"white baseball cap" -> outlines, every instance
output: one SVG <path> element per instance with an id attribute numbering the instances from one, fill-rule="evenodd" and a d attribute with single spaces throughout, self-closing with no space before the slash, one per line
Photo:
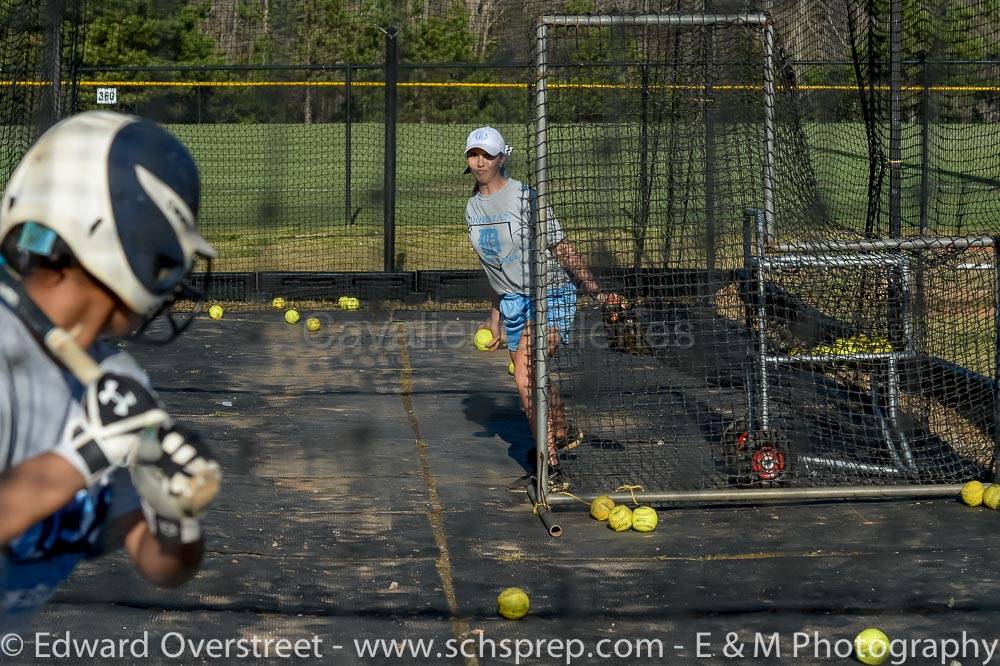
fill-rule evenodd
<path id="1" fill-rule="evenodd" d="M 503 137 L 499 131 L 492 127 L 487 126 L 474 129 L 468 136 L 465 149 L 466 155 L 472 148 L 479 148 L 485 151 L 488 155 L 495 156 L 506 151 L 506 144 Z"/>
<path id="2" fill-rule="evenodd" d="M 507 146 L 501 133 L 495 128 L 489 126 L 485 126 L 473 130 L 468 136 L 465 149 L 465 154 L 467 157 L 469 151 L 475 148 L 479 148 L 491 156 L 496 156 L 502 154 L 509 154 L 511 149 Z M 464 173 L 469 173 L 470 169 L 467 167 Z"/>

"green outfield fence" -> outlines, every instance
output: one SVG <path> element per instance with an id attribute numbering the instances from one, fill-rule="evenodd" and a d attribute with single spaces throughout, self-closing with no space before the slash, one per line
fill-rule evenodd
<path id="1" fill-rule="evenodd" d="M 78 27 L 69 5 L 58 30 L 41 30 L 47 49 L 29 49 L 24 23 L 44 25 L 52 4 L 7 0 L 0 54 L 2 177 L 4 181 L 33 136 L 59 116 L 99 107 L 138 114 L 166 124 L 189 145 L 201 168 L 204 186 L 201 225 L 218 250 L 216 296 L 254 300 L 276 292 L 335 297 L 348 290 L 370 298 L 445 299 L 487 295 L 462 217 L 472 181 L 462 174 L 464 137 L 475 125 L 495 125 L 513 147 L 512 175 L 528 179 L 532 70 L 528 52 L 499 63 L 400 63 L 398 49 L 406 34 L 385 29 L 385 58 L 378 64 L 178 67 L 81 67 Z M 781 47 L 801 57 L 788 59 L 797 89 L 797 104 L 787 112 L 799 115 L 826 219 L 866 236 L 994 233 L 1000 225 L 1000 49 L 979 49 L 984 58 L 961 59 L 940 48 L 888 59 L 889 38 L 870 42 L 871 51 L 846 59 L 819 58 L 837 49 L 812 47 L 796 22 L 804 19 L 771 6 Z M 560 125 L 560 109 L 553 109 L 553 132 L 589 133 L 588 123 L 604 126 L 615 119 L 585 111 L 602 88 L 637 84 L 628 73 L 645 66 L 642 58 L 625 50 L 613 68 L 603 54 L 599 72 L 584 61 L 549 86 L 562 86 L 567 124 Z M 716 82 L 705 82 L 723 112 L 727 94 L 747 94 Z M 722 112 L 713 130 L 723 143 L 733 134 Z M 578 210 L 557 211 L 571 236 Z M 678 179 L 692 165 L 676 164 Z M 844 1 L 842 5 L 861 11 L 863 5 Z"/>

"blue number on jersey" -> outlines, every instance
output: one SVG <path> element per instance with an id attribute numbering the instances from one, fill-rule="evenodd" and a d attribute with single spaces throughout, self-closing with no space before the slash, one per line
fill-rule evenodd
<path id="1" fill-rule="evenodd" d="M 498 230 L 491 227 L 485 227 L 479 230 L 479 238 L 478 243 L 484 260 L 491 261 L 499 261 L 499 255 L 502 250 L 502 246 Z"/>

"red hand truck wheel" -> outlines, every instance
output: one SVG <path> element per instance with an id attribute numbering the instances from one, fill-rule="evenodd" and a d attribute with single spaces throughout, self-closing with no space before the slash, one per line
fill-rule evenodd
<path id="1" fill-rule="evenodd" d="M 751 469 L 761 480 L 772 480 L 778 478 L 783 473 L 785 465 L 785 454 L 770 444 L 764 444 L 754 451 L 751 458 Z"/>

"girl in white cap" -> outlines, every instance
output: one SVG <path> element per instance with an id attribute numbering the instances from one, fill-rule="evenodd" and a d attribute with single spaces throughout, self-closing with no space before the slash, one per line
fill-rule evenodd
<path id="1" fill-rule="evenodd" d="M 497 129 L 490 127 L 480 127 L 469 134 L 465 148 L 466 172 L 475 176 L 473 193 L 465 207 L 471 245 L 477 253 L 494 293 L 488 324 L 493 336 L 492 350 L 499 347 L 501 322 L 506 332 L 508 350 L 514 365 L 514 378 L 530 425 L 534 422 L 530 380 L 530 365 L 534 311 L 531 295 L 529 242 L 532 238 L 537 211 L 537 194 L 520 181 L 507 177 L 507 163 L 511 150 Z M 547 216 L 546 271 L 548 288 L 546 321 L 549 356 L 553 354 L 559 342 L 567 342 L 576 310 L 577 286 L 601 304 L 617 306 L 621 299 L 614 293 L 604 294 L 580 254 L 566 238 L 561 226 L 550 211 Z M 568 481 L 561 472 L 557 455 L 559 449 L 575 447 L 583 436 L 568 426 L 562 402 L 555 386 L 550 384 L 548 436 L 549 491 L 568 490 Z M 576 286 L 569 276 L 567 269 L 575 279 Z"/>

